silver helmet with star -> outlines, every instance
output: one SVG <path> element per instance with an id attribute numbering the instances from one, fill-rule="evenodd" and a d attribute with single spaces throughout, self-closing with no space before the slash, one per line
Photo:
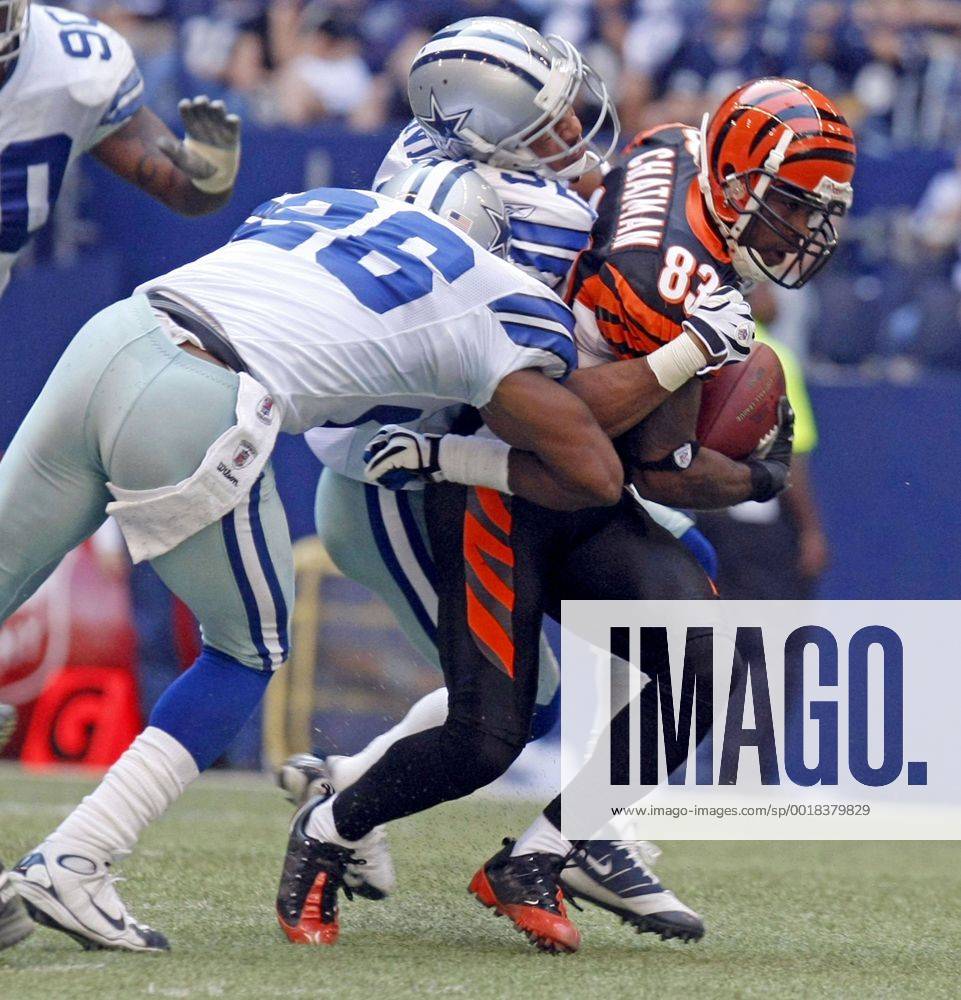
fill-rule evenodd
<path id="1" fill-rule="evenodd" d="M 510 229 L 506 211 L 500 197 L 491 185 L 484 180 L 471 162 L 440 159 L 424 159 L 394 175 L 378 188 L 378 192 L 407 202 L 444 218 L 489 252 L 507 260 L 510 248 Z"/>
<path id="2" fill-rule="evenodd" d="M 413 115 L 447 157 L 479 159 L 505 169 L 526 170 L 570 180 L 590 171 L 615 150 L 619 135 L 618 117 L 605 84 L 571 43 L 555 35 L 544 37 L 534 29 L 508 18 L 476 17 L 456 22 L 436 33 L 416 54 L 409 73 L 408 93 Z M 573 108 L 583 125 L 579 138 L 571 143 L 557 129 Z"/>

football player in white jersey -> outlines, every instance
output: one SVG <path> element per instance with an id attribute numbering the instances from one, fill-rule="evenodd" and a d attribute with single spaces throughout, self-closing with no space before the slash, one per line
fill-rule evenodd
<path id="1" fill-rule="evenodd" d="M 12 266 L 32 234 L 45 225 L 56 202 L 68 164 L 87 151 L 115 172 L 183 215 L 201 215 L 215 210 L 228 201 L 239 164 L 239 118 L 227 113 L 222 103 L 200 97 L 180 103 L 187 136 L 181 143 L 144 103 L 143 82 L 128 43 L 111 28 L 82 14 L 51 6 L 31 5 L 30 0 L 0 0 L 0 297 L 9 283 Z M 16 933 L 29 926 L 8 886 L 0 864 L 0 948 L 15 942 Z M 8 936 L 2 930 L 7 924 L 13 929 Z"/>
<path id="2" fill-rule="evenodd" d="M 150 282 L 88 321 L 68 347 L 0 463 L 0 623 L 27 599 L 64 555 L 113 513 L 135 559 L 147 559 L 201 622 L 204 648 L 196 663 L 166 690 L 141 733 L 100 784 L 43 843 L 23 857 L 10 875 L 35 919 L 91 945 L 138 951 L 165 950 L 166 938 L 130 917 L 113 884 L 109 865 L 132 850 L 142 832 L 220 755 L 260 700 L 271 674 L 287 657 L 293 574 L 289 534 L 268 461 L 278 432 L 299 433 L 316 426 L 360 426 L 378 406 L 405 411 L 412 421 L 452 404 L 477 406 L 500 438 L 450 437 L 426 458 L 440 476 L 529 497 L 562 511 L 617 503 L 624 473 L 609 436 L 631 428 L 670 395 L 655 373 L 658 359 L 691 376 L 705 364 L 740 360 L 739 344 L 718 334 L 710 343 L 694 331 L 662 356 L 595 368 L 561 386 L 576 364 L 571 311 L 545 286 L 467 240 L 460 227 L 386 197 L 369 192 L 319 189 L 275 199 L 257 209 L 224 247 Z"/>
<path id="3" fill-rule="evenodd" d="M 569 185 L 601 167 L 618 140 L 618 123 L 604 84 L 569 43 L 505 18 L 479 17 L 455 23 L 439 31 L 415 56 L 410 72 L 409 95 L 416 116 L 395 141 L 377 173 L 373 186 L 445 215 L 452 207 L 446 199 L 446 178 L 469 162 L 501 197 L 511 229 L 511 261 L 550 287 L 562 288 L 577 254 L 587 245 L 595 213 Z M 339 569 L 384 597 L 421 655 L 436 665 L 436 597 L 421 493 L 397 493 L 360 482 L 361 467 L 345 468 L 348 447 L 359 457 L 374 427 L 364 432 L 313 430 L 306 437 L 324 467 L 315 502 L 318 533 Z M 400 723 L 353 757 L 331 757 L 325 762 L 310 753 L 296 756 L 281 770 L 278 780 L 295 802 L 321 786 L 346 787 L 374 764 L 394 741 L 443 722 L 447 713 L 447 690 L 440 689 L 420 699 Z M 635 926 L 668 935 L 698 936 L 699 919 L 656 879 L 645 861 L 652 851 L 620 852 L 618 876 L 629 897 Z M 546 638 L 542 637 L 540 679 L 532 739 L 548 731 L 557 718 L 559 670 Z M 368 857 L 366 864 L 348 872 L 348 882 L 355 893 L 379 899 L 393 886 L 393 870 Z M 659 505 L 644 503 L 655 519 L 698 553 L 711 550 L 688 516 Z M 596 881 L 589 851 L 578 855 L 576 869 L 567 873 L 589 899 L 585 879 Z M 574 110 L 574 103 L 596 107 L 585 126 Z M 377 859 L 389 858 L 379 830 Z M 596 143 L 604 127 L 613 130 L 601 148 Z M 449 159 L 446 171 L 438 155 Z"/>
<path id="4" fill-rule="evenodd" d="M 101 163 L 182 215 L 200 215 L 214 211 L 228 201 L 239 164 L 239 120 L 219 102 L 202 97 L 182 101 L 180 109 L 187 135 L 180 142 L 144 103 L 143 82 L 127 41 L 110 27 L 74 11 L 17 0 L 0 0 L 0 295 L 8 283 L 12 264 L 31 236 L 45 224 L 56 201 L 67 165 L 89 150 Z"/>

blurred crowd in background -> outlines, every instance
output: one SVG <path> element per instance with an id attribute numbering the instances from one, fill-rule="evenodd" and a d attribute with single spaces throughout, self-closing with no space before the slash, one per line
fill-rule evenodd
<path id="1" fill-rule="evenodd" d="M 961 143 L 961 0 L 70 0 L 59 1 L 115 26 L 132 42 L 145 78 L 149 102 L 161 114 L 173 118 L 178 97 L 199 92 L 223 98 L 251 124 L 305 128 L 334 120 L 366 134 L 407 120 L 406 74 L 415 51 L 439 28 L 461 18 L 484 14 L 511 17 L 575 42 L 616 95 L 625 138 L 650 125 L 667 121 L 696 122 L 734 87 L 750 77 L 775 74 L 801 78 L 835 98 L 857 133 L 861 153 L 877 157 L 957 148 Z M 932 170 L 920 170 L 918 187 L 897 210 L 886 209 L 848 221 L 843 252 L 815 288 L 795 297 L 781 334 L 800 355 L 901 375 L 921 365 L 961 368 L 961 172 L 947 169 L 924 190 Z"/>
<path id="2" fill-rule="evenodd" d="M 772 73 L 799 77 L 837 98 L 866 148 L 885 149 L 889 144 L 934 146 L 961 139 L 961 5 L 955 0 L 456 0 L 77 0 L 69 4 L 118 28 L 134 44 L 155 106 L 169 108 L 178 94 L 202 90 L 226 98 L 245 115 L 265 123 L 307 124 L 335 116 L 363 130 L 406 117 L 405 77 L 412 55 L 436 29 L 461 18 L 484 14 L 511 17 L 575 42 L 615 92 L 626 133 L 663 120 L 691 120 L 747 78 Z"/>

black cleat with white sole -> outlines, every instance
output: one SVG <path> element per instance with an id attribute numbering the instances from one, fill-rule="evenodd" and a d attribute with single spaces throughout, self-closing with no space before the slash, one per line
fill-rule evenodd
<path id="1" fill-rule="evenodd" d="M 705 934 L 705 925 L 700 916 L 661 884 L 650 867 L 660 855 L 660 849 L 647 842 L 619 841 L 584 842 L 570 853 L 560 879 L 567 895 L 576 901 L 588 902 L 614 913 L 641 933 L 656 933 L 662 940 L 675 939 L 686 942 L 699 940 Z"/>
<path id="2" fill-rule="evenodd" d="M 303 753 L 291 756 L 277 772 L 276 779 L 288 800 L 298 808 L 310 800 L 325 800 L 341 789 L 335 778 L 336 763 L 340 758 L 336 756 L 321 757 L 310 753 Z M 395 889 L 396 878 L 384 827 L 376 827 L 365 840 L 367 853 L 362 857 L 358 854 L 349 865 L 344 877 L 344 883 L 354 894 L 370 900 L 383 900 Z"/>

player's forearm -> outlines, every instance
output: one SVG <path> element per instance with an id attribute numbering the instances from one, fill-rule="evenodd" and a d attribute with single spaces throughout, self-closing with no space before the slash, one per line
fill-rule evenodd
<path id="1" fill-rule="evenodd" d="M 480 411 L 484 420 L 501 441 L 511 446 L 507 467 L 509 488 L 512 492 L 538 504 L 560 510 L 570 510 L 614 504 L 619 500 L 623 484 L 623 470 L 614 446 L 591 415 L 583 401 L 537 371 L 525 370 L 509 374 L 500 384 L 489 404 Z M 460 482 L 470 482 L 466 475 L 446 476 Z"/>
<path id="2" fill-rule="evenodd" d="M 642 497 L 671 506 L 695 509 L 715 509 L 727 507 L 753 498 L 756 486 L 752 478 L 751 468 L 747 463 L 734 461 L 713 450 L 701 448 L 687 469 L 679 471 L 632 470 L 630 478 Z"/>
<path id="3" fill-rule="evenodd" d="M 127 124 L 100 142 L 92 151 L 93 155 L 111 170 L 178 213 L 187 216 L 201 216 L 215 211 L 231 199 L 232 185 L 215 192 L 202 190 L 193 179 L 172 160 L 162 147 L 165 143 L 172 148 L 183 145 L 167 127 L 150 109 L 144 107 L 139 109 Z"/>
<path id="4" fill-rule="evenodd" d="M 189 217 L 197 217 L 212 213 L 227 203 L 232 195 L 232 189 L 217 193 L 204 192 L 195 187 L 189 178 L 156 149 L 152 151 L 145 148 L 136 166 L 136 183 L 140 188 L 177 213 Z"/>
<path id="5" fill-rule="evenodd" d="M 671 392 L 660 386 L 645 357 L 631 360 L 606 363 L 595 367 L 580 369 L 571 374 L 564 385 L 585 402 L 599 424 L 610 437 L 615 438 L 633 427 L 646 417 L 669 396 Z"/>
<path id="6" fill-rule="evenodd" d="M 711 359 L 703 343 L 687 331 L 680 336 L 643 358 L 612 362 L 576 371 L 568 378 L 567 387 L 587 404 L 597 421 L 610 437 L 616 438 L 635 427 L 673 394 L 688 384 L 695 374 Z"/>
<path id="7" fill-rule="evenodd" d="M 512 493 L 552 510 L 571 511 L 602 505 L 613 505 L 620 498 L 623 479 L 620 468 L 616 464 L 605 461 L 595 453 L 579 455 L 574 459 L 580 475 L 574 479 L 564 467 L 549 467 L 533 453 L 512 449 L 509 456 L 509 484 Z M 606 484 L 602 492 L 598 492 L 597 483 Z M 591 489 L 586 488 L 585 483 L 595 484 Z"/>

